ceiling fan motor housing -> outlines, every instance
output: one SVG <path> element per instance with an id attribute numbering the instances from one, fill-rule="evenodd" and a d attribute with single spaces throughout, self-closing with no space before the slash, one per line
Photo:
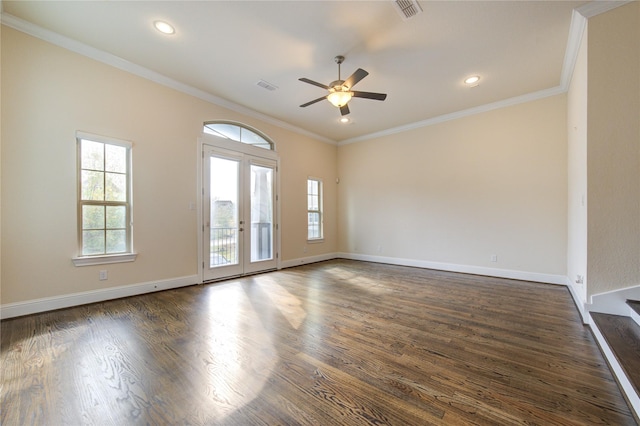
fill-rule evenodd
<path id="1" fill-rule="evenodd" d="M 378 100 L 382 101 L 386 98 L 386 94 L 380 93 L 356 91 L 351 91 L 351 88 L 361 80 L 368 75 L 368 72 L 359 68 L 346 80 L 341 80 L 340 69 L 340 65 L 345 60 L 344 56 L 339 55 L 334 58 L 338 66 L 338 79 L 330 83 L 328 86 L 306 78 L 300 78 L 299 80 L 312 85 L 320 87 L 329 91 L 328 95 L 318 98 L 299 106 L 306 107 L 322 100 L 327 99 L 330 103 L 339 108 L 343 116 L 349 114 L 349 110 L 347 103 L 354 97 Z"/>
<path id="2" fill-rule="evenodd" d="M 334 88 L 337 89 L 343 87 L 341 88 L 349 89 L 348 87 L 344 86 L 345 81 L 341 80 L 336 80 L 332 82 L 329 85 L 330 88 Z"/>

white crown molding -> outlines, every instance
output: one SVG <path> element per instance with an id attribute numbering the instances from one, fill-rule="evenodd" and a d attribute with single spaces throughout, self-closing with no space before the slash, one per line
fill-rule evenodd
<path id="1" fill-rule="evenodd" d="M 204 91 L 165 76 L 154 71 L 121 58 L 41 27 L 6 13 L 1 13 L 0 20 L 2 24 L 21 32 L 87 57 L 154 82 L 227 109 L 258 119 L 273 125 L 310 137 L 329 144 L 336 145 L 336 141 L 314 133 L 237 104 Z"/>
<path id="2" fill-rule="evenodd" d="M 337 144 L 340 146 L 404 132 L 441 123 L 481 113 L 537 100 L 567 92 L 562 86 L 555 87 L 487 104 L 443 115 L 417 122 L 353 138 L 342 140 Z"/>
<path id="3" fill-rule="evenodd" d="M 561 73 L 561 77 L 560 86 L 566 91 L 568 91 L 570 85 L 578 55 L 580 46 L 587 24 L 587 19 L 575 9 L 573 9 L 571 21 L 563 65 Z"/>
<path id="4" fill-rule="evenodd" d="M 581 41 L 588 19 L 637 0 L 610 1 L 593 1 L 579 7 L 573 11 L 559 86 L 524 95 L 447 114 L 365 135 L 338 141 L 330 139 L 245 107 L 167 77 L 156 72 L 118 57 L 43 28 L 8 14 L 1 13 L 1 22 L 9 27 L 80 54 L 123 70 L 227 109 L 253 117 L 282 128 L 305 135 L 329 144 L 341 146 L 404 132 L 522 103 L 528 102 L 563 93 L 567 91 L 571 80 Z"/>
<path id="5" fill-rule="evenodd" d="M 593 1 L 583 5 L 575 9 L 579 13 L 587 19 L 614 9 L 637 0 L 619 0 L 621 1 L 613 0 L 605 0 L 603 1 Z"/>
<path id="6" fill-rule="evenodd" d="M 587 19 L 606 12 L 636 0 L 623 0 L 619 1 L 596 1 L 588 3 L 574 10 L 572 15 L 559 86 L 552 88 L 468 109 L 393 128 L 340 141 L 339 146 L 355 143 L 429 126 L 489 111 L 532 101 L 567 92 L 570 84 L 582 39 L 587 23 Z"/>
<path id="7" fill-rule="evenodd" d="M 594 1 L 583 5 L 573 10 L 566 50 L 561 75 L 561 81 L 560 85 L 564 90 L 568 90 L 571 81 L 583 35 L 587 26 L 588 19 L 634 1 L 635 0 L 623 0 L 619 1 Z"/>

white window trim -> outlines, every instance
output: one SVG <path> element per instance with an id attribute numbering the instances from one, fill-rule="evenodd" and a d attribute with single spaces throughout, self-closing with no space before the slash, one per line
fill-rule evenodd
<path id="1" fill-rule="evenodd" d="M 119 263 L 131 262 L 136 261 L 137 253 L 123 253 L 125 254 L 104 255 L 88 256 L 84 256 L 72 258 L 73 263 L 76 267 L 97 265 Z"/>
<path id="2" fill-rule="evenodd" d="M 137 256 L 133 248 L 133 215 L 132 185 L 132 172 L 131 157 L 130 155 L 128 168 L 129 180 L 129 198 L 128 202 L 130 211 L 130 230 L 131 236 L 130 247 L 130 251 L 125 253 L 106 254 L 87 256 L 77 256 L 72 258 L 73 265 L 77 267 L 97 265 L 108 264 L 132 262 L 136 260 Z M 81 131 L 76 131 L 76 141 L 84 139 L 107 144 L 122 146 L 130 150 L 134 147 L 132 142 L 85 132 Z M 79 235 L 78 237 L 79 245 L 81 240 Z"/>
<path id="3" fill-rule="evenodd" d="M 275 143 L 264 133 L 252 127 L 237 121 L 227 120 L 214 120 L 204 122 L 203 133 L 232 141 L 263 150 L 270 151 L 276 151 Z M 228 137 L 208 127 L 210 125 L 218 125 L 216 124 L 225 125 L 231 125 L 239 128 L 240 140 L 236 140 Z M 260 147 L 242 140 L 242 131 L 245 130 L 256 135 L 264 140 L 270 147 L 266 148 Z"/>
<path id="4" fill-rule="evenodd" d="M 306 181 L 314 180 L 319 182 L 319 207 L 318 211 L 320 215 L 320 231 L 321 237 L 315 238 L 309 238 L 307 229 L 307 242 L 311 244 L 316 243 L 320 243 L 324 242 L 324 208 L 323 201 L 324 183 L 322 178 L 312 176 L 308 176 Z M 308 199 L 307 197 L 307 212 L 309 212 Z M 308 226 L 308 219 L 307 221 L 307 228 Z M 307 196 L 308 198 L 308 191 Z"/>

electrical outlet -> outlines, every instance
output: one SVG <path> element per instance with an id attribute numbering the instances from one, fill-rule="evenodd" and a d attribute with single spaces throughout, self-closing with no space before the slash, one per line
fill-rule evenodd
<path id="1" fill-rule="evenodd" d="M 108 274 L 107 270 L 100 270 L 99 273 L 99 280 L 107 280 L 108 278 Z"/>
<path id="2" fill-rule="evenodd" d="M 490 261 L 493 262 L 497 262 L 497 255 L 493 254 L 492 256 L 491 254 Z"/>

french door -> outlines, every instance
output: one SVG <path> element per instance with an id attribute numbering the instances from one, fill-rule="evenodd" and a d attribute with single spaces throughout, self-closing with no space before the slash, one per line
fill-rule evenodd
<path id="1" fill-rule="evenodd" d="M 270 270 L 277 268 L 276 243 L 276 178 L 277 164 L 275 160 L 203 144 L 203 281 L 212 280 Z"/>

